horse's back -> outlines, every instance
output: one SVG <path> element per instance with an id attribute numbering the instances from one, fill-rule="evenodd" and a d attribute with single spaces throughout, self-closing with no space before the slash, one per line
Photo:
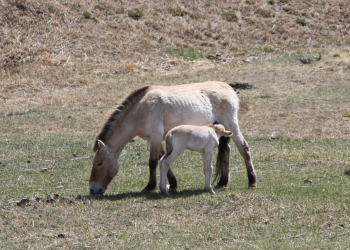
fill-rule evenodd
<path id="1" fill-rule="evenodd" d="M 238 107 L 238 99 L 236 94 L 233 90 L 227 83 L 219 82 L 205 82 L 203 83 L 198 83 L 168 86 L 151 86 L 147 94 L 144 98 L 144 103 L 153 111 L 157 111 L 165 118 L 164 121 L 170 123 L 171 127 L 182 124 L 203 125 L 215 122 L 218 115 L 227 113 L 237 111 Z"/>

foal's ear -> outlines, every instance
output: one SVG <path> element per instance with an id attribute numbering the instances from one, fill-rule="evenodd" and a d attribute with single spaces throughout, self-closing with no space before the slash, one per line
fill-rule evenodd
<path id="1" fill-rule="evenodd" d="M 234 134 L 230 131 L 224 131 L 223 134 L 223 136 L 228 137 L 230 137 Z"/>
<path id="2" fill-rule="evenodd" d="M 107 150 L 107 147 L 102 141 L 98 139 L 97 141 L 98 143 L 99 149 L 104 152 L 108 151 Z"/>

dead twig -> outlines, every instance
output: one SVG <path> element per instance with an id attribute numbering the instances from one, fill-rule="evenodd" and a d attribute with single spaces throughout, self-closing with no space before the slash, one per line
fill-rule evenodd
<path id="1" fill-rule="evenodd" d="M 328 238 L 331 239 L 337 238 L 343 236 L 344 236 L 350 233 L 350 231 L 347 232 L 339 235 L 338 235 L 331 237 Z"/>
<path id="2" fill-rule="evenodd" d="M 285 237 L 283 237 L 277 240 L 283 240 L 295 238 L 298 238 L 306 234 L 306 231 L 305 233 L 293 236 Z"/>

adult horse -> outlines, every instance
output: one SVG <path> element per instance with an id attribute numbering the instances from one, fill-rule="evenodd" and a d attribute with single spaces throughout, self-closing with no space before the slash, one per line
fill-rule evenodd
<path id="1" fill-rule="evenodd" d="M 208 82 L 169 86 L 146 86 L 138 89 L 129 95 L 110 117 L 97 137 L 94 146 L 95 155 L 89 183 L 90 194 L 103 194 L 111 181 L 117 174 L 119 170 L 118 159 L 125 145 L 137 136 L 149 142 L 150 148 L 149 168 L 150 172 L 148 185 L 141 191 L 148 192 L 156 188 L 157 179 L 156 170 L 159 159 L 165 154 L 162 145 L 162 140 L 169 130 L 180 125 L 195 125 L 202 126 L 211 123 L 222 123 L 226 129 L 233 132 L 232 138 L 245 161 L 249 183 L 249 187 L 256 187 L 256 175 L 247 143 L 240 131 L 238 121 L 238 113 L 239 103 L 237 95 L 229 84 L 215 81 Z M 216 187 L 222 187 L 227 185 L 229 180 L 229 160 L 230 148 L 228 144 L 230 138 L 222 137 L 219 142 L 217 162 L 217 175 L 220 174 L 220 179 Z M 177 180 L 170 168 L 167 175 L 170 186 L 170 191 L 176 191 Z"/>

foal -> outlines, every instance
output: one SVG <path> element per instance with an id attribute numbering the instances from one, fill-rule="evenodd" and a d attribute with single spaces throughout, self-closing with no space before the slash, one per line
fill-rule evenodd
<path id="1" fill-rule="evenodd" d="M 160 182 L 159 187 L 162 193 L 169 195 L 166 188 L 167 173 L 172 162 L 173 162 L 187 149 L 194 151 L 200 152 L 202 155 L 204 166 L 203 170 L 205 175 L 205 188 L 208 192 L 215 193 L 211 186 L 211 177 L 213 169 L 212 165 L 212 161 L 214 150 L 219 144 L 219 139 L 221 136 L 230 137 L 233 133 L 225 130 L 224 126 L 220 124 L 211 124 L 206 126 L 181 125 L 172 129 L 167 133 L 165 138 L 166 144 L 166 149 L 167 153 L 160 159 Z"/>

